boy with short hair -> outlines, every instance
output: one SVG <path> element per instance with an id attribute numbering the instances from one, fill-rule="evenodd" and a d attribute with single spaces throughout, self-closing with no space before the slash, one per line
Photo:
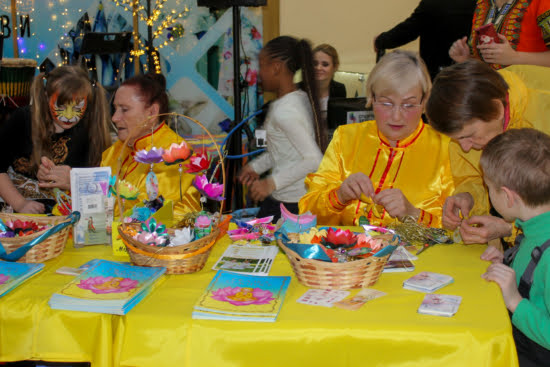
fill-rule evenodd
<path id="1" fill-rule="evenodd" d="M 484 174 L 484 180 L 488 188 L 491 201 L 495 209 L 508 221 L 515 220 L 516 225 L 523 230 L 523 236 L 518 236 L 515 246 L 503 254 L 494 247 L 490 247 L 481 255 L 481 259 L 493 262 L 482 276 L 485 280 L 497 282 L 501 289 L 505 303 L 510 313 L 520 366 L 548 366 L 550 362 L 550 250 L 546 251 L 550 246 L 550 136 L 533 129 L 511 129 L 491 140 L 484 149 L 480 161 Z"/>

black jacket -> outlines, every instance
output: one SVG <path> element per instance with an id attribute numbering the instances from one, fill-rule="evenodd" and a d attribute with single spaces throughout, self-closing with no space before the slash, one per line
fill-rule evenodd
<path id="1" fill-rule="evenodd" d="M 379 35 L 374 44 L 379 50 L 396 48 L 408 43 L 420 37 L 420 55 L 426 63 L 429 73 L 433 79 L 440 69 L 454 63 L 447 53 L 453 42 L 465 36 L 469 36 L 471 31 L 473 14 L 476 6 L 476 0 L 421 0 L 420 4 L 408 18 L 390 30 Z"/>

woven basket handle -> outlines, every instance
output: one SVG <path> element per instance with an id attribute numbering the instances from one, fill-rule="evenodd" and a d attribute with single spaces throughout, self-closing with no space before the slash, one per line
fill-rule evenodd
<path id="1" fill-rule="evenodd" d="M 77 222 L 80 218 L 80 212 L 76 211 L 70 214 L 67 218 L 66 221 L 62 222 L 47 230 L 42 234 L 34 239 L 23 246 L 8 254 L 5 249 L 0 241 L 0 259 L 13 262 L 18 260 L 22 257 L 31 249 L 52 235 L 60 231 L 68 226 L 72 225 Z"/>

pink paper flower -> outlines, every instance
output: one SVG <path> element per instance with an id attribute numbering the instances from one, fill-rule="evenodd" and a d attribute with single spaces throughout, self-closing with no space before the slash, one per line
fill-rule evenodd
<path id="1" fill-rule="evenodd" d="M 111 276 L 107 277 L 99 276 L 94 277 L 90 277 L 86 279 L 82 279 L 78 285 L 77 283 L 78 288 L 89 290 L 96 294 L 116 293 L 120 293 L 127 292 L 137 287 L 139 282 L 135 280 L 129 278 L 115 277 Z"/>
<path id="2" fill-rule="evenodd" d="M 224 200 L 224 197 L 222 196 L 224 188 L 222 184 L 216 183 L 209 183 L 207 178 L 204 174 L 200 176 L 196 176 L 193 182 L 193 184 L 201 194 L 208 198 L 213 200 L 220 201 Z"/>
<path id="3" fill-rule="evenodd" d="M 160 148 L 153 147 L 150 151 L 142 150 L 139 151 L 135 154 L 134 159 L 137 162 L 147 164 L 158 163 L 162 161 L 162 156 L 164 153 L 164 149 Z"/>
<path id="4" fill-rule="evenodd" d="M 210 159 L 207 152 L 203 148 L 203 150 L 190 157 L 190 163 L 186 165 L 187 171 L 189 173 L 194 173 L 203 171 L 208 169 L 210 165 Z"/>
<path id="5" fill-rule="evenodd" d="M 357 241 L 357 237 L 354 233 L 349 230 L 337 229 L 329 228 L 327 232 L 327 237 L 322 238 L 322 242 L 326 247 L 331 248 L 345 247 L 348 248 L 353 247 Z"/>
<path id="6" fill-rule="evenodd" d="M 384 247 L 385 243 L 384 244 L 384 239 L 380 238 L 374 238 L 365 234 L 360 234 L 358 235 L 357 236 L 357 245 L 361 247 L 368 247 L 372 249 L 373 251 L 377 251 Z"/>
<path id="7" fill-rule="evenodd" d="M 258 305 L 267 304 L 274 300 L 272 292 L 258 288 L 225 287 L 212 292 L 212 298 L 216 300 L 229 303 L 236 306 L 244 306 L 254 304 Z"/>
<path id="8" fill-rule="evenodd" d="M 187 160 L 192 153 L 192 152 L 188 144 L 184 140 L 179 144 L 172 143 L 170 147 L 162 156 L 163 160 L 164 160 L 165 164 L 170 165 L 178 163 Z"/>
<path id="9" fill-rule="evenodd" d="M 1 285 L 7 282 L 9 278 L 10 277 L 4 274 L 0 274 L 0 285 Z"/>

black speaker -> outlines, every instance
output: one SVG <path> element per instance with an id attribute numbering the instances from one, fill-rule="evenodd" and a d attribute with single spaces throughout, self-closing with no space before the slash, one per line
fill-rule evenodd
<path id="1" fill-rule="evenodd" d="M 207 7 L 220 9 L 235 6 L 242 6 L 251 7 L 264 6 L 267 4 L 267 0 L 198 0 L 197 2 L 198 6 L 202 6 Z"/>

